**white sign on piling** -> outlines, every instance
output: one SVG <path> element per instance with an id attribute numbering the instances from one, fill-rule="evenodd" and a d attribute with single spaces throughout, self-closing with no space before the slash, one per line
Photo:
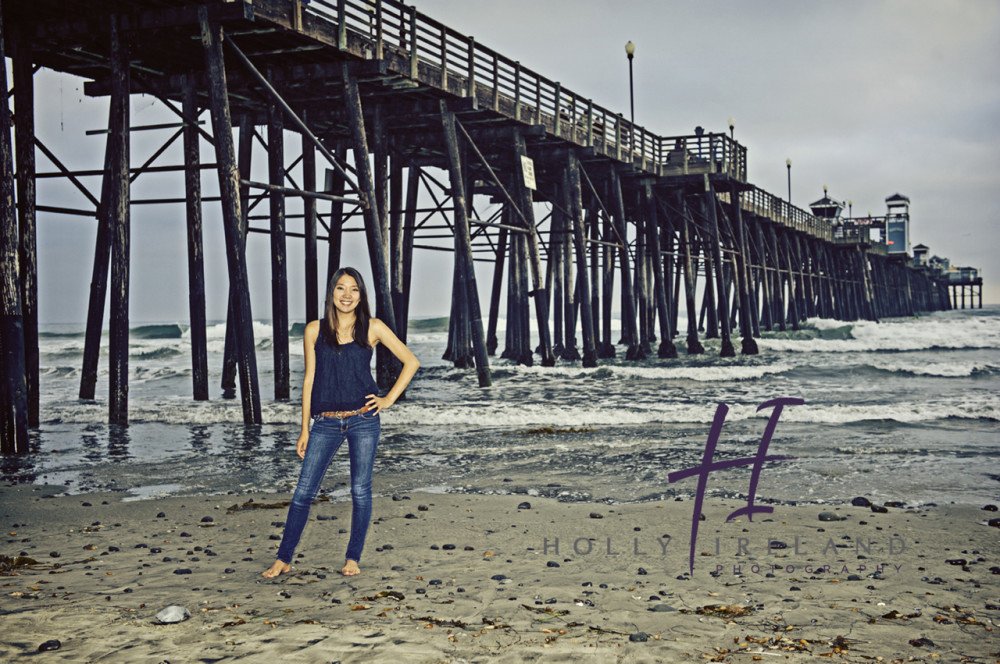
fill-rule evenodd
<path id="1" fill-rule="evenodd" d="M 534 170 L 533 160 L 529 157 L 525 155 L 521 156 L 522 169 L 525 187 L 531 190 L 536 190 L 536 184 Z"/>

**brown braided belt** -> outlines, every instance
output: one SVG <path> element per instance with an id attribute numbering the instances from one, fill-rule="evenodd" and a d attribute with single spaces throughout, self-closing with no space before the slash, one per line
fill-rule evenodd
<path id="1" fill-rule="evenodd" d="M 317 415 L 318 417 L 344 419 L 353 416 L 363 414 L 369 412 L 373 408 L 366 405 L 357 410 L 347 411 L 332 411 L 322 412 Z"/>

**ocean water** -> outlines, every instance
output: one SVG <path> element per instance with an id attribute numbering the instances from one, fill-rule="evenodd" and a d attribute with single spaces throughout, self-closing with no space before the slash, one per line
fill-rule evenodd
<path id="1" fill-rule="evenodd" d="M 804 404 L 784 409 L 767 452 L 796 458 L 764 464 L 756 494 L 758 502 L 843 503 L 857 496 L 916 504 L 953 502 L 979 504 L 1000 500 L 1000 307 L 869 322 L 845 322 L 811 319 L 797 331 L 765 333 L 758 356 L 718 357 L 718 339 L 705 342 L 707 354 L 676 359 L 625 362 L 623 350 L 593 370 L 562 360 L 553 368 L 519 366 L 491 357 L 493 386 L 479 389 L 474 370 L 457 370 L 441 359 L 446 344 L 446 320 L 415 321 L 407 342 L 423 363 L 405 398 L 383 414 L 383 435 L 376 463 L 375 492 L 384 495 L 416 490 L 547 496 L 569 501 L 633 502 L 694 495 L 696 477 L 670 483 L 668 474 L 701 464 L 713 419 L 721 402 L 729 409 L 714 456 L 717 462 L 756 455 L 771 410 L 756 411 L 763 402 L 780 397 L 802 398 Z M 31 454 L 0 459 L 7 481 L 63 485 L 70 494 L 112 490 L 128 497 L 292 490 L 300 465 L 293 449 L 298 431 L 302 357 L 301 324 L 292 328 L 292 400 L 273 401 L 271 327 L 262 321 L 254 326 L 265 425 L 244 427 L 240 399 L 223 399 L 219 388 L 225 325 L 209 327 L 210 401 L 192 401 L 189 336 L 184 324 L 133 325 L 130 344 L 130 427 L 107 426 L 106 338 L 96 401 L 77 399 L 84 341 L 82 325 L 44 325 L 41 340 L 41 427 L 31 432 Z M 751 468 L 747 465 L 710 473 L 707 485 L 709 495 L 739 497 L 748 492 Z M 347 495 L 347 456 L 337 455 L 323 489 L 333 496 Z"/>

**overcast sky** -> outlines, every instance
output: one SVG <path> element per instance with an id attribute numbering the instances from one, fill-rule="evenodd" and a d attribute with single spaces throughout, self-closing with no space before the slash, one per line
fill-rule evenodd
<path id="1" fill-rule="evenodd" d="M 884 198 L 898 192 L 911 198 L 911 239 L 958 265 L 978 267 L 985 279 L 984 300 L 1000 304 L 1000 263 L 993 253 L 1000 248 L 1000 75 L 1000 3 L 989 0 L 839 0 L 830 2 L 715 0 L 694 2 L 582 0 L 419 0 L 417 9 L 599 104 L 628 115 L 628 65 L 623 45 L 630 40 L 635 43 L 635 121 L 659 135 L 689 134 L 697 124 L 709 131 L 728 131 L 728 118 L 735 118 L 735 138 L 747 147 L 749 182 L 782 197 L 787 191 L 785 159 L 791 158 L 792 201 L 801 208 L 821 197 L 824 183 L 834 198 L 853 201 L 853 214 L 885 214 Z M 187 321 L 183 207 L 159 208 L 133 207 L 132 321 Z M 40 313 L 42 322 L 84 321 L 94 239 L 93 220 L 42 213 L 39 220 Z M 82 81 L 41 71 L 36 76 L 36 118 L 39 136 L 72 168 L 100 168 L 104 138 L 83 133 L 106 125 L 107 101 L 82 98 Z M 440 255 L 420 258 L 414 277 L 421 286 L 410 311 L 415 316 L 446 315 L 451 272 L 433 268 Z M 213 211 L 206 210 L 206 247 L 209 319 L 225 317 L 225 257 Z M 270 317 L 267 235 L 251 237 L 250 260 L 260 263 L 251 278 L 255 318 Z M 149 124 L 160 111 L 154 101 L 137 97 L 132 102 L 132 125 Z M 39 186 L 39 204 L 64 204 L 65 186 L 42 180 Z M 134 135 L 132 165 L 142 163 L 155 147 L 156 139 Z M 133 197 L 163 196 L 157 183 L 135 183 Z M 300 284 L 301 267 L 293 252 L 289 258 L 289 280 Z M 305 315 L 300 294 L 290 299 L 292 321 Z M 100 182 L 94 177 L 86 182 L 96 196 Z M 357 249 L 357 263 L 367 265 L 366 253 Z M 79 195 L 67 205 L 88 207 Z M 53 170 L 40 155 L 39 171 Z"/>

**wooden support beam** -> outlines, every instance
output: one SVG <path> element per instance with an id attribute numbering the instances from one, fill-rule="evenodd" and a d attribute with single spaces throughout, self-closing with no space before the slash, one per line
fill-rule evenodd
<path id="1" fill-rule="evenodd" d="M 369 157 L 370 154 L 357 79 L 345 61 L 342 66 L 342 78 L 349 121 L 359 197 L 364 219 L 375 292 L 378 317 L 395 333 L 397 328 L 391 294 L 391 283 L 386 249 L 388 240 L 387 234 L 383 234 L 385 224 L 381 218 L 375 181 Z M 381 370 L 376 372 L 380 389 L 388 390 L 398 374 L 398 362 L 390 364 L 383 362 Z"/>
<path id="2" fill-rule="evenodd" d="M 344 200 L 336 200 L 331 203 L 327 250 L 327 273 L 325 283 L 329 288 L 332 277 L 341 266 L 342 242 L 344 215 Z M 332 169 L 326 169 L 324 190 L 341 199 L 345 192 L 346 188 L 346 181 L 339 173 Z M 335 150 L 337 157 L 342 160 L 346 158 L 346 147 L 338 146 Z"/>
<path id="3" fill-rule="evenodd" d="M 230 286 L 235 341 L 244 419 L 245 424 L 262 424 L 256 361 L 244 244 L 245 234 L 245 221 L 239 193 L 239 173 L 232 136 L 232 124 L 229 106 L 225 66 L 222 50 L 222 28 L 208 22 L 204 6 L 200 10 L 201 37 L 205 55 L 209 98 L 216 152 Z"/>
<path id="4" fill-rule="evenodd" d="M 320 296 L 318 282 L 317 199 L 313 197 L 304 197 L 303 202 L 304 247 L 305 297 L 305 316 L 306 322 L 318 320 L 320 315 Z M 303 134 L 301 141 L 303 176 L 303 188 L 308 191 L 316 191 L 316 168 L 315 145 Z"/>
<path id="5" fill-rule="evenodd" d="M 288 293 L 286 259 L 285 212 L 284 194 L 280 191 L 272 190 L 269 195 L 271 268 L 272 342 L 274 393 L 275 400 L 287 400 L 290 396 L 289 334 Z M 285 179 L 284 152 L 284 124 L 281 109 L 272 99 L 268 106 L 268 162 L 269 182 L 272 186 L 283 187 Z"/>
<path id="6" fill-rule="evenodd" d="M 672 339 L 672 334 L 669 297 L 667 292 L 669 285 L 664 277 L 660 240 L 661 232 L 661 225 L 658 217 L 655 196 L 651 182 L 647 180 L 643 185 L 642 196 L 647 236 L 646 240 L 652 260 L 653 296 L 660 329 L 660 341 L 657 353 L 658 357 L 672 359 L 677 357 L 677 351 Z"/>
<path id="7" fill-rule="evenodd" d="M 402 260 L 402 271 L 403 284 L 400 298 L 399 325 L 403 334 L 400 338 L 405 341 L 408 325 L 413 263 L 413 254 L 416 225 L 416 215 L 420 177 L 420 168 L 412 165 L 408 168 L 405 212 L 403 221 Z"/>
<path id="8" fill-rule="evenodd" d="M 615 260 L 615 249 L 608 244 L 603 244 L 602 249 L 602 335 L 598 356 L 605 359 L 615 357 L 616 352 L 614 343 L 612 339 L 612 310 L 614 290 Z M 612 237 L 612 216 L 606 211 L 602 210 L 603 237 Z"/>
<path id="9" fill-rule="evenodd" d="M 39 427 L 39 375 L 38 314 L 38 282 L 36 216 L 36 184 L 34 114 L 34 86 L 31 42 L 15 31 L 11 36 L 11 57 L 13 69 L 15 112 L 14 117 L 16 153 L 18 237 L 19 245 L 19 273 L 24 335 L 26 385 L 27 389 L 27 418 L 29 427 Z"/>
<path id="10" fill-rule="evenodd" d="M 787 318 L 785 311 L 785 302 L 782 272 L 780 268 L 782 255 L 779 251 L 777 235 L 774 225 L 769 225 L 767 229 L 769 248 L 773 271 L 772 302 L 774 309 L 773 315 L 780 331 L 785 331 Z"/>
<path id="11" fill-rule="evenodd" d="M 405 234 L 403 226 L 404 221 L 403 206 L 403 194 L 404 176 L 403 161 L 400 154 L 394 152 L 391 156 L 389 180 L 389 196 L 388 217 L 390 230 L 389 234 L 392 300 L 398 328 L 397 334 L 402 334 L 401 339 L 405 337 L 405 332 L 407 327 L 406 308 L 402 301 L 404 294 L 404 242 Z"/>
<path id="12" fill-rule="evenodd" d="M 736 276 L 738 288 L 741 341 L 741 354 L 746 355 L 757 355 L 759 351 L 754 335 L 752 311 L 756 308 L 751 304 L 749 260 L 749 251 L 746 238 L 747 230 L 743 221 L 740 200 L 740 188 L 733 182 L 730 188 L 731 225 L 735 227 L 735 238 L 738 245 L 738 252 L 736 256 Z"/>
<path id="13" fill-rule="evenodd" d="M 489 314 L 486 335 L 487 353 L 491 356 L 495 355 L 498 345 L 497 332 L 501 291 L 503 284 L 503 278 L 507 250 L 508 230 L 504 225 L 499 230 L 492 283 Z M 505 203 L 503 213 L 505 221 L 511 216 L 510 203 Z"/>
<path id="14" fill-rule="evenodd" d="M 249 194 L 250 188 L 248 179 L 250 175 L 255 131 L 252 118 L 249 114 L 243 114 L 240 119 L 237 165 L 240 177 L 239 182 L 239 196 L 241 215 L 239 231 L 240 235 L 240 246 L 245 255 L 247 236 L 249 229 L 248 217 L 250 205 Z M 238 367 L 236 329 L 233 299 L 234 282 L 231 277 L 227 310 L 226 332 L 221 383 L 224 398 L 228 399 L 235 398 Z M 218 154 L 218 145 L 215 150 Z"/>
<path id="15" fill-rule="evenodd" d="M 531 278 L 531 290 L 526 293 L 534 298 L 536 319 L 539 336 L 539 350 L 542 366 L 554 366 L 555 362 L 548 319 L 548 296 L 542 281 L 542 275 L 538 244 L 538 236 L 535 223 L 531 191 L 524 183 L 524 158 L 528 157 L 524 133 L 520 130 L 515 130 L 513 138 L 513 150 L 515 159 L 514 178 L 515 197 L 530 234 L 526 245 L 527 253 L 527 265 Z"/>
<path id="16" fill-rule="evenodd" d="M 599 221 L 600 217 L 598 207 L 592 196 L 589 196 L 590 203 L 587 207 L 584 229 L 588 239 L 590 280 L 590 293 L 591 315 L 594 337 L 595 357 L 599 352 L 599 324 L 601 313 L 600 306 L 601 302 L 600 289 L 600 232 Z"/>
<path id="17" fill-rule="evenodd" d="M 109 424 L 124 426 L 128 424 L 129 309 L 130 251 L 129 175 L 129 109 L 130 99 L 128 47 L 119 32 L 119 18 L 112 15 L 110 28 L 111 42 L 111 80 L 112 86 L 109 119 L 109 134 L 112 143 L 110 169 L 105 175 L 111 182 L 109 190 L 109 206 L 111 225 L 111 287 L 109 333 Z"/>
<path id="18" fill-rule="evenodd" d="M 467 300 L 468 321 L 471 326 L 472 343 L 478 378 L 480 387 L 489 387 L 492 383 L 482 322 L 471 247 L 463 166 L 460 154 L 454 112 L 448 110 L 446 103 L 442 100 L 441 113 L 443 136 L 449 161 L 449 172 L 455 211 L 456 255 L 456 285 L 464 288 Z"/>
<path id="19" fill-rule="evenodd" d="M 692 259 L 692 252 L 691 229 L 694 224 L 682 192 L 677 189 L 676 194 L 677 208 L 683 212 L 680 220 L 681 234 L 681 243 L 683 250 L 683 267 L 687 321 L 686 352 L 690 355 L 704 353 L 704 348 L 698 339 L 697 330 L 697 318 L 695 294 L 695 288 L 697 275 Z"/>
<path id="20" fill-rule="evenodd" d="M 720 233 L 718 217 L 716 208 L 717 200 L 715 191 L 706 173 L 703 177 L 705 204 L 710 224 L 712 255 L 715 266 L 718 295 L 718 316 L 721 334 L 721 342 L 720 357 L 734 357 L 735 353 L 731 339 L 730 318 L 728 311 L 728 303 L 726 281 L 721 249 L 723 240 Z"/>
<path id="21" fill-rule="evenodd" d="M 612 208 L 622 245 L 619 251 L 619 264 L 622 282 L 622 327 L 624 340 L 627 345 L 626 360 L 640 360 L 644 358 L 639 342 L 633 291 L 627 244 L 625 240 L 627 236 L 625 211 L 620 179 L 617 174 L 612 168 L 609 172 L 609 185 L 611 193 Z"/>
<path id="22" fill-rule="evenodd" d="M 202 232 L 202 203 L 201 196 L 199 136 L 196 125 L 186 121 L 184 129 L 184 145 L 187 252 L 188 262 L 189 308 L 193 393 L 194 400 L 205 400 L 209 398 L 207 354 L 206 303 L 204 273 L 204 256 Z M 197 118 L 198 112 L 194 81 L 186 88 L 183 100 L 183 110 L 186 117 Z"/>
<path id="23" fill-rule="evenodd" d="M 583 345 L 582 363 L 585 368 L 597 366 L 596 357 L 593 311 L 590 299 L 591 291 L 586 259 L 587 257 L 584 226 L 580 166 L 576 155 L 569 153 L 565 177 L 570 216 L 569 220 L 572 225 L 572 234 L 576 257 L 579 288 L 577 293 L 581 318 Z"/>
<path id="24" fill-rule="evenodd" d="M 9 128 L 9 108 L 3 22 L 3 9 L 0 5 L 0 80 L 2 87 L 0 94 L 0 114 L 3 126 L 0 136 L 0 353 L 3 369 L 0 385 L 0 452 L 7 454 L 28 452 L 28 401 L 25 360 L 25 346 L 20 279 L 18 269 L 18 247 L 13 150 Z"/>

